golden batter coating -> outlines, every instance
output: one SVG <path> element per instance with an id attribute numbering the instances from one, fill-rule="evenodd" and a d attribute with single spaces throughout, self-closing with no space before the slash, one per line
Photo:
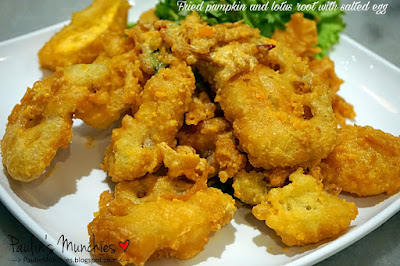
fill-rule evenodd
<path id="1" fill-rule="evenodd" d="M 217 94 L 215 101 L 219 102 L 225 116 L 233 125 L 233 133 L 238 140 L 240 149 L 247 153 L 249 161 L 254 167 L 273 168 L 307 164 L 313 162 L 317 162 L 328 155 L 336 145 L 336 131 L 337 123 L 332 110 L 332 106 L 327 87 L 310 71 L 307 61 L 298 57 L 289 49 L 283 45 L 273 40 L 260 37 L 258 30 L 237 23 L 212 26 L 205 25 L 196 14 L 192 14 L 178 25 L 165 23 L 166 28 L 160 30 L 162 38 L 170 45 L 173 52 L 198 68 L 200 72 L 214 87 Z M 207 31 L 207 36 L 201 33 Z"/>
<path id="2" fill-rule="evenodd" d="M 276 231 L 286 245 L 292 246 L 296 245 L 301 246 L 312 243 L 316 243 L 324 239 L 336 237 L 349 227 L 351 220 L 355 219 L 358 213 L 354 203 L 350 203 L 331 194 L 324 190 L 321 182 L 310 175 L 304 175 L 301 167 L 289 177 L 292 183 L 282 188 L 275 188 L 270 190 L 264 202 L 254 207 L 252 212 L 257 219 L 264 220 L 269 227 Z"/>
<path id="3" fill-rule="evenodd" d="M 255 205 L 260 204 L 265 201 L 268 192 L 271 188 L 270 184 L 267 181 L 265 176 L 262 172 L 258 172 L 254 171 L 246 172 L 246 170 L 241 170 L 233 177 L 233 181 L 234 195 L 236 197 L 246 204 Z"/>
<path id="4" fill-rule="evenodd" d="M 344 126 L 339 131 L 340 144 L 334 150 L 326 159 L 321 162 L 321 173 L 324 177 L 324 184 L 336 186 L 344 191 L 350 192 L 362 196 L 375 195 L 383 193 L 391 194 L 395 193 L 400 186 L 400 138 L 370 127 L 350 126 Z"/>
<path id="5" fill-rule="evenodd" d="M 108 56 L 113 56 L 127 52 L 132 46 L 132 41 L 124 37 L 124 33 L 127 23 L 127 16 L 130 6 L 127 0 L 94 0 L 92 4 L 87 8 L 73 14 L 70 24 L 52 37 L 39 52 L 39 62 L 42 67 L 54 70 L 58 67 L 84 63 L 92 63 L 100 53 L 105 52 Z"/>
<path id="6" fill-rule="evenodd" d="M 217 136 L 215 144 L 215 150 L 213 156 L 215 162 L 218 166 L 219 171 L 218 175 L 221 181 L 221 182 L 225 183 L 228 179 L 234 176 L 242 169 L 246 166 L 247 159 L 245 155 L 243 154 L 237 149 L 236 140 L 233 136 L 232 132 L 226 132 L 228 133 L 221 134 Z"/>
<path id="7" fill-rule="evenodd" d="M 111 143 L 107 149 L 104 161 L 104 168 L 112 178 L 113 181 L 132 180 L 153 172 L 159 165 L 162 160 L 160 153 L 156 147 L 157 144 L 164 142 L 171 147 L 176 145 L 175 135 L 183 124 L 184 114 L 188 109 L 195 87 L 195 82 L 193 74 L 190 67 L 180 61 L 168 68 L 162 69 L 149 79 L 144 88 L 140 100 L 141 105 L 134 117 L 127 115 L 123 118 L 121 128 L 113 130 Z"/>
<path id="8" fill-rule="evenodd" d="M 204 245 L 208 242 L 211 233 L 217 232 L 231 220 L 236 210 L 235 203 L 231 196 L 224 194 L 219 189 L 210 188 L 198 192 L 186 201 L 176 200 L 168 200 L 161 198 L 139 204 L 135 204 L 127 198 L 118 198 L 112 199 L 112 194 L 105 192 L 101 195 L 100 204 L 100 211 L 94 219 L 88 226 L 89 235 L 97 241 L 109 245 L 114 245 L 116 251 L 103 254 L 96 251 L 95 255 L 105 255 L 109 257 L 118 259 L 122 265 L 130 263 L 137 265 L 143 265 L 150 257 L 172 257 L 182 259 L 188 259 L 193 257 L 203 250 Z M 123 243 L 127 240 L 131 241 L 125 252 L 118 246 L 119 242 Z"/>

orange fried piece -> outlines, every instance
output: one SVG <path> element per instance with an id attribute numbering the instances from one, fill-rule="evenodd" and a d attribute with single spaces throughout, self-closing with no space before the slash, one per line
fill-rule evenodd
<path id="1" fill-rule="evenodd" d="M 39 52 L 39 62 L 42 67 L 54 70 L 59 67 L 83 63 L 92 63 L 100 53 L 105 52 L 110 56 L 121 54 L 127 51 L 128 48 L 132 48 L 130 41 L 124 37 L 124 31 L 126 27 L 128 10 L 130 6 L 126 0 L 94 0 L 92 4 L 84 10 L 74 13 L 72 17 L 71 23 L 51 38 Z"/>
<path id="2" fill-rule="evenodd" d="M 268 192 L 271 188 L 270 184 L 267 181 L 265 176 L 263 173 L 254 171 L 246 172 L 246 170 L 241 170 L 233 177 L 233 181 L 234 195 L 236 197 L 246 204 L 255 205 L 260 204 L 264 201 L 266 197 Z"/>
<path id="3" fill-rule="evenodd" d="M 188 145 L 196 149 L 202 157 L 206 157 L 215 150 L 215 145 L 217 138 L 220 134 L 225 133 L 231 130 L 231 125 L 225 118 L 221 117 L 218 117 L 207 120 L 200 122 L 197 126 L 184 127 L 178 132 L 177 137 L 179 144 L 184 145 Z"/>
<path id="4" fill-rule="evenodd" d="M 339 130 L 340 143 L 334 150 L 321 164 L 321 173 L 324 177 L 324 184 L 337 186 L 344 191 L 350 192 L 362 196 L 375 195 L 383 193 L 391 194 L 396 192 L 400 185 L 400 138 L 370 127 L 350 126 L 345 126 Z"/>
<path id="5" fill-rule="evenodd" d="M 162 159 L 165 167 L 169 169 L 167 175 L 172 178 L 177 178 L 183 176 L 190 180 L 194 181 L 203 180 L 207 180 L 209 174 L 213 172 L 214 170 L 208 163 L 206 159 L 202 158 L 196 153 L 195 149 L 189 146 L 180 145 L 173 149 L 165 143 L 157 144 L 157 148 L 161 149 Z"/>
<path id="6" fill-rule="evenodd" d="M 317 47 L 318 41 L 318 35 L 316 21 L 304 18 L 304 13 L 296 13 L 291 16 L 291 20 L 286 25 L 286 30 L 276 30 L 271 38 L 289 46 L 293 50 L 296 55 L 305 59 L 309 62 L 310 70 L 320 78 L 321 82 L 325 84 L 329 90 L 329 94 L 332 101 L 332 108 L 339 123 L 343 125 L 347 122 L 345 122 L 346 117 L 351 119 L 355 117 L 355 113 L 352 105 L 348 103 L 342 98 L 336 94 L 338 92 L 343 81 L 335 74 L 334 63 L 329 57 L 325 57 L 320 60 L 316 59 L 314 56 L 320 52 L 320 48 Z"/>
<path id="7" fill-rule="evenodd" d="M 91 88 L 91 92 L 86 99 L 84 103 L 79 105 L 75 113 L 75 117 L 81 119 L 87 124 L 93 127 L 103 129 L 109 127 L 111 123 L 119 119 L 123 113 L 132 108 L 134 110 L 138 109 L 140 94 L 142 88 L 141 84 L 145 83 L 145 78 L 140 68 L 140 63 L 134 50 L 111 58 L 104 56 L 97 58 L 93 64 L 99 64 L 107 66 L 110 72 L 108 78 L 103 80 L 100 89 L 95 87 Z M 79 75 L 79 73 L 74 74 Z"/>
<path id="8" fill-rule="evenodd" d="M 332 111 L 330 99 L 324 86 L 317 81 L 304 63 L 297 57 L 288 56 L 285 63 L 280 64 L 285 68 L 283 75 L 264 65 L 258 65 L 250 72 L 239 75 L 227 82 L 222 82 L 219 94 L 219 101 L 227 119 L 233 123 L 234 134 L 239 140 L 241 149 L 247 153 L 250 163 L 255 167 L 262 167 L 266 169 L 278 167 L 284 167 L 305 164 L 325 158 L 332 151 L 336 144 L 336 120 Z M 271 57 L 280 57 L 284 55 L 290 55 L 290 50 L 281 49 L 277 47 L 270 51 Z M 290 66 L 296 65 L 295 70 Z"/>
<path id="9" fill-rule="evenodd" d="M 234 200 L 229 195 L 222 193 L 219 189 L 209 188 L 198 192 L 186 201 L 159 198 L 139 204 L 134 204 L 127 198 L 118 198 L 112 199 L 112 194 L 105 192 L 101 195 L 99 213 L 88 226 L 89 235 L 96 238 L 96 242 L 115 246 L 115 252 L 95 253 L 99 255 L 104 255 L 118 260 L 123 264 L 143 265 L 150 257 L 172 257 L 180 259 L 188 259 L 193 257 L 203 250 L 204 245 L 208 242 L 211 233 L 217 232 L 231 220 L 236 209 Z M 125 251 L 118 247 L 120 241 L 124 242 L 130 240 L 128 247 Z"/>
<path id="10" fill-rule="evenodd" d="M 111 59 L 105 58 L 97 60 L 95 64 L 88 64 L 74 65 L 59 69 L 51 76 L 35 83 L 32 89 L 28 89 L 20 105 L 16 105 L 9 119 L 6 132 L 2 141 L 2 148 L 3 162 L 13 178 L 23 181 L 30 181 L 40 176 L 50 163 L 59 147 L 67 147 L 72 138 L 72 117 L 79 118 L 91 126 L 98 128 L 106 128 L 126 111 L 138 104 L 139 93 L 142 89 L 140 84 L 144 79 L 139 67 L 139 62 L 135 53 L 129 52 Z"/>
<path id="11" fill-rule="evenodd" d="M 175 135 L 183 123 L 184 114 L 188 109 L 195 87 L 195 82 L 193 74 L 190 67 L 183 63 L 178 62 L 169 68 L 161 69 L 153 76 L 148 80 L 142 92 L 140 101 L 141 105 L 134 117 L 127 115 L 123 118 L 121 128 L 113 130 L 111 143 L 107 149 L 104 161 L 104 168 L 112 178 L 113 181 L 132 180 L 153 172 L 160 163 L 162 159 L 158 149 L 156 149 L 157 144 L 164 142 L 171 147 L 176 145 Z"/>
<path id="12" fill-rule="evenodd" d="M 164 166 L 169 169 L 165 176 L 160 176 L 149 174 L 142 178 L 135 179 L 131 181 L 124 181 L 120 182 L 116 185 L 115 192 L 116 198 L 122 195 L 135 203 L 139 203 L 156 199 L 158 196 L 166 199 L 175 199 L 186 200 L 199 191 L 207 188 L 207 182 L 209 175 L 215 170 L 212 166 L 208 164 L 207 160 L 198 156 L 193 148 L 188 146 L 177 146 L 174 150 L 165 143 L 156 145 L 162 155 Z"/>
<path id="13" fill-rule="evenodd" d="M 247 160 L 246 156 L 239 151 L 235 142 L 232 132 L 226 132 L 228 133 L 221 134 L 217 136 L 215 144 L 215 151 L 213 155 L 214 160 L 219 167 L 219 171 L 218 175 L 221 181 L 221 182 L 225 183 L 228 179 L 234 176 L 242 169 L 246 166 Z"/>
<path id="14" fill-rule="evenodd" d="M 239 140 L 239 148 L 246 153 L 251 164 L 255 167 L 271 168 L 293 166 L 318 161 L 325 157 L 332 151 L 336 144 L 336 132 L 337 122 L 333 113 L 331 102 L 327 89 L 310 70 L 307 61 L 297 56 L 285 46 L 273 40 L 260 37 L 259 31 L 238 23 L 217 25 L 212 27 L 205 25 L 197 15 L 192 14 L 178 25 L 167 25 L 161 32 L 162 37 L 172 48 L 176 56 L 183 58 L 190 64 L 195 64 L 202 76 L 208 80 L 214 88 L 217 94 L 215 101 L 219 102 L 227 120 L 232 123 L 234 136 Z M 202 36 L 199 32 L 204 27 L 211 27 L 212 36 Z"/>
<path id="15" fill-rule="evenodd" d="M 104 82 L 110 79 L 110 70 L 106 65 L 95 64 L 91 65 L 76 65 L 67 67 L 63 69 L 59 69 L 51 76 L 35 83 L 32 89 L 29 88 L 22 99 L 20 104 L 15 106 L 9 118 L 5 134 L 1 142 L 1 146 L 3 162 L 6 167 L 8 172 L 14 179 L 27 182 L 38 178 L 49 164 L 54 157 L 58 148 L 63 147 L 67 147 L 72 138 L 72 118 L 76 110 L 86 102 L 93 92 L 97 90 L 102 91 Z"/>
<path id="16" fill-rule="evenodd" d="M 276 30 L 273 34 L 271 38 L 285 44 L 289 46 L 297 56 L 308 59 L 308 60 L 312 60 L 316 54 L 317 54 L 322 50 L 316 46 L 318 43 L 318 36 L 317 32 L 316 21 L 307 19 L 305 19 L 303 13 L 296 13 L 291 15 L 291 20 L 285 24 L 286 28 L 285 30 Z"/>
<path id="17" fill-rule="evenodd" d="M 281 237 L 283 242 L 289 246 L 302 246 L 307 244 L 316 243 L 324 239 L 336 237 L 349 227 L 351 220 L 355 219 L 358 213 L 354 203 L 350 203 L 331 194 L 324 190 L 322 183 L 310 176 L 302 174 L 304 169 L 300 168 L 289 177 L 292 183 L 282 188 L 275 188 L 270 190 L 264 202 L 254 207 L 252 212 L 257 219 L 265 221 L 268 227 L 272 228 Z"/>
<path id="18" fill-rule="evenodd" d="M 213 118 L 216 108 L 216 104 L 211 102 L 206 92 L 200 92 L 198 96 L 193 97 L 193 101 L 190 103 L 188 112 L 185 115 L 185 123 L 188 125 L 197 125 L 199 122 Z"/>

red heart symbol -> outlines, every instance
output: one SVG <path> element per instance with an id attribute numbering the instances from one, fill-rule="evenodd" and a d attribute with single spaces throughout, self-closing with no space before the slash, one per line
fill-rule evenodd
<path id="1" fill-rule="evenodd" d="M 124 251 L 125 252 L 129 245 L 129 240 L 126 240 L 124 243 L 120 242 L 119 241 L 119 245 Z"/>

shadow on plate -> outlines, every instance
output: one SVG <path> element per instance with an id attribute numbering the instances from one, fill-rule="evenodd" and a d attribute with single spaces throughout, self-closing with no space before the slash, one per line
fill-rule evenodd
<path id="1" fill-rule="evenodd" d="M 358 209 L 359 208 L 367 208 L 372 207 L 387 199 L 391 197 L 393 195 L 381 194 L 374 196 L 366 196 L 360 197 L 356 195 L 350 193 L 344 192 L 339 193 L 339 197 L 344 199 L 349 202 L 354 202 Z"/>
<path id="2" fill-rule="evenodd" d="M 102 163 L 105 150 L 110 142 L 112 129 L 120 122 L 116 122 L 113 126 L 106 130 L 100 130 L 92 128 L 83 123 L 76 121 L 78 125 L 73 128 L 74 137 L 68 148 L 58 150 L 56 156 L 40 178 L 28 183 L 17 181 L 11 178 L 4 169 L 4 172 L 8 179 L 10 187 L 18 197 L 31 206 L 42 209 L 46 209 L 56 204 L 62 197 L 76 193 L 77 189 L 77 183 L 80 179 L 92 174 L 99 175 L 99 180 L 103 175 L 103 180 L 106 175 L 100 168 L 100 163 Z"/>

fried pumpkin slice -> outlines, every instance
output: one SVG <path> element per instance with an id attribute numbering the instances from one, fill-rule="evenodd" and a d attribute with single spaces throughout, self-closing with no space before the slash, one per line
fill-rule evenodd
<path id="1" fill-rule="evenodd" d="M 87 8 L 81 11 L 74 13 L 70 24 L 52 37 L 39 52 L 39 62 L 42 67 L 54 70 L 59 66 L 65 66 L 84 63 L 92 63 L 101 52 L 105 52 L 110 56 L 124 53 L 130 45 L 129 40 L 124 37 L 124 33 L 127 23 L 127 16 L 130 5 L 127 0 L 94 0 L 92 4 Z"/>

